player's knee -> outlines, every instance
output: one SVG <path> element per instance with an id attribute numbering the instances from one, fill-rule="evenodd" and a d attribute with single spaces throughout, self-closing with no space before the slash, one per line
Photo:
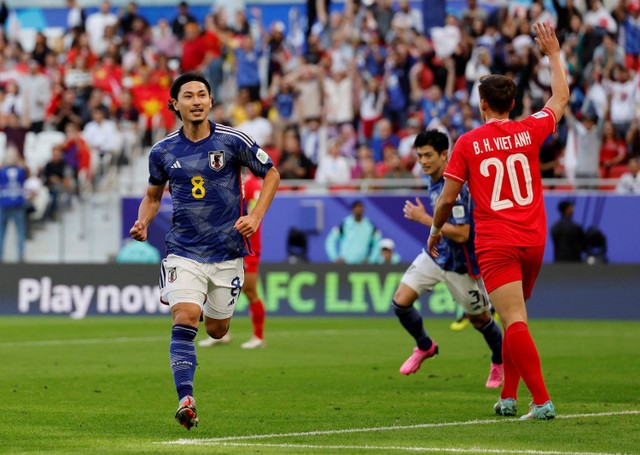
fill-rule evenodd
<path id="1" fill-rule="evenodd" d="M 487 311 L 479 314 L 468 315 L 469 320 L 475 329 L 480 329 L 486 325 L 491 319 L 491 315 L 489 311 Z"/>
<path id="2" fill-rule="evenodd" d="M 218 339 L 222 338 L 228 331 L 229 327 L 227 325 L 226 327 L 222 326 L 217 326 L 215 327 L 207 327 L 207 333 L 211 338 Z"/>

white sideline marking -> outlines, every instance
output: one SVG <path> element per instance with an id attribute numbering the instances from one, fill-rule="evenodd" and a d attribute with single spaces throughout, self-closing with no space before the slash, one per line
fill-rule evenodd
<path id="1" fill-rule="evenodd" d="M 0 342 L 0 348 L 9 347 L 23 347 L 46 346 L 69 345 L 97 344 L 108 343 L 145 342 L 170 341 L 170 331 L 164 336 L 134 337 L 100 338 L 74 339 L 62 340 L 46 340 L 26 341 Z M 383 329 L 372 328 L 371 330 L 366 329 L 350 330 L 334 330 L 330 329 L 326 330 L 304 331 L 304 330 L 278 331 L 269 332 L 269 336 L 296 335 L 294 336 L 309 335 L 328 336 L 343 333 L 348 331 L 351 334 L 356 333 L 367 333 L 374 332 L 379 333 L 385 331 L 392 331 L 391 329 L 387 330 Z"/>
<path id="2" fill-rule="evenodd" d="M 156 442 L 157 444 L 176 445 L 187 445 L 214 444 L 233 441 L 253 440 L 260 439 L 326 435 L 357 433 L 400 430 L 432 428 L 458 426 L 478 425 L 494 423 L 502 423 L 525 422 L 518 419 L 487 419 L 481 420 L 477 419 L 475 420 L 454 422 L 432 423 L 397 426 L 376 427 L 330 430 L 288 433 L 236 436 L 216 438 L 196 439 L 179 439 L 175 441 Z M 640 410 L 628 410 L 624 411 L 580 414 L 559 415 L 556 419 L 566 419 L 590 417 L 597 417 L 623 415 L 640 415 Z M 542 453 L 553 453 L 551 452 L 539 452 Z"/>
<path id="3" fill-rule="evenodd" d="M 461 448 L 413 447 L 393 446 L 374 446 L 366 445 L 362 446 L 352 445 L 331 445 L 287 444 L 249 443 L 223 443 L 218 444 L 222 446 L 239 447 L 286 448 L 348 450 L 380 450 L 384 451 L 391 450 L 401 451 L 420 452 L 455 453 L 472 453 L 495 454 L 514 454 L 537 455 L 618 455 L 613 453 L 595 452 L 576 452 L 556 451 L 493 449 L 471 448 L 467 449 Z"/>
<path id="4" fill-rule="evenodd" d="M 0 342 L 0 348 L 12 347 L 52 346 L 61 345 L 76 345 L 95 344 L 118 343 L 141 342 L 155 342 L 164 340 L 166 341 L 170 340 L 168 336 L 152 336 L 148 337 L 127 337 L 105 338 L 70 339 L 68 340 L 47 340 L 27 341 L 5 342 Z"/>

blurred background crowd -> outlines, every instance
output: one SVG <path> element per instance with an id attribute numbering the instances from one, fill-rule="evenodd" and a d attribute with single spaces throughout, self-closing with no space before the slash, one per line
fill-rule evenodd
<path id="1" fill-rule="evenodd" d="M 138 190 L 129 171 L 154 142 L 180 125 L 166 108 L 171 80 L 182 71 L 203 71 L 212 86 L 215 104 L 211 119 L 249 132 L 271 156 L 283 179 L 311 181 L 334 188 L 344 188 L 363 179 L 422 179 L 412 148 L 415 135 L 423 128 L 438 128 L 449 135 L 452 145 L 460 135 L 481 124 L 477 83 L 487 73 L 512 75 L 518 89 L 513 118 L 522 118 L 541 108 L 550 94 L 549 64 L 533 43 L 532 23 L 549 21 L 556 28 L 572 93 L 570 108 L 555 134 L 549 137 L 540 151 L 542 175 L 548 188 L 554 187 L 553 178 L 568 181 L 571 188 L 602 188 L 640 194 L 637 161 L 640 151 L 640 0 L 574 2 L 570 0 L 519 2 L 444 2 L 444 21 L 426 30 L 423 3 L 404 0 L 308 0 L 284 17 L 265 23 L 266 4 L 250 8 L 242 1 L 213 1 L 206 14 L 195 14 L 187 2 L 176 4 L 173 16 L 150 21 L 135 2 L 114 6 L 106 0 L 88 7 L 66 0 L 64 31 L 57 33 L 41 29 L 25 35 L 4 1 L 0 8 L 0 156 L 2 167 L 23 167 L 23 194 L 31 219 L 56 220 L 61 205 L 97 191 Z M 0 198 L 4 207 L 12 194 L 7 189 Z M 607 187 L 597 183 L 604 178 L 611 182 Z"/>

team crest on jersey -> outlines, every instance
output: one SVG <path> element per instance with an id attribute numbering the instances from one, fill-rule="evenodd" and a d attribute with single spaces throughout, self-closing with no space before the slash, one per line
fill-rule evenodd
<path id="1" fill-rule="evenodd" d="M 169 283 L 172 283 L 176 281 L 177 277 L 177 271 L 175 267 L 167 269 L 167 279 Z"/>
<path id="2" fill-rule="evenodd" d="M 215 171 L 219 171 L 225 166 L 225 162 L 224 151 L 209 151 L 209 162 L 210 168 Z"/>

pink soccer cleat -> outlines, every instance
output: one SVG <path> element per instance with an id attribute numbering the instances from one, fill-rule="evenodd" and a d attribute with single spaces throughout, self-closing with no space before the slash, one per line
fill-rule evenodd
<path id="1" fill-rule="evenodd" d="M 492 363 L 489 376 L 486 383 L 486 388 L 498 388 L 502 385 L 504 377 L 503 364 L 498 364 Z"/>
<path id="2" fill-rule="evenodd" d="M 418 371 L 423 361 L 431 357 L 435 356 L 438 352 L 438 347 L 435 342 L 434 342 L 429 350 L 425 351 L 418 348 L 414 348 L 413 353 L 403 364 L 400 368 L 400 373 L 406 375 L 414 373 Z"/>

